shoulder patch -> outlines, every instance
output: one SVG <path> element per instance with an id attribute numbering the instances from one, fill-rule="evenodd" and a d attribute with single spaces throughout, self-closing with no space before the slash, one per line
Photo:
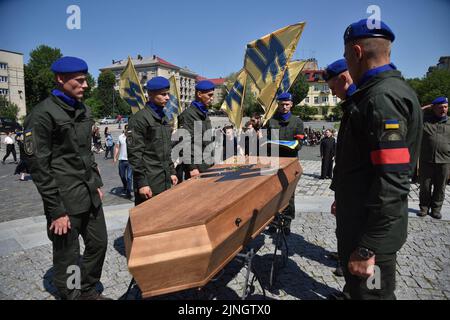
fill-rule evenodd
<path id="1" fill-rule="evenodd" d="M 384 120 L 384 129 L 387 130 L 395 130 L 400 128 L 399 120 L 395 119 L 391 119 L 387 120 Z"/>

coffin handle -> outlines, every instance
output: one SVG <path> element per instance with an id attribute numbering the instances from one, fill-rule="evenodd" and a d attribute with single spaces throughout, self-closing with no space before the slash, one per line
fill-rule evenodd
<path id="1" fill-rule="evenodd" d="M 241 218 L 238 218 L 235 220 L 235 224 L 238 228 L 241 222 L 242 222 Z"/>

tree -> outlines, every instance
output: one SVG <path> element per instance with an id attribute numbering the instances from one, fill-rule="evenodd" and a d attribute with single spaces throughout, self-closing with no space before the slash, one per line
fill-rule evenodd
<path id="1" fill-rule="evenodd" d="M 30 52 L 30 59 L 28 64 L 24 66 L 25 80 L 25 87 L 27 106 L 27 113 L 31 111 L 33 107 L 41 101 L 48 97 L 51 91 L 54 87 L 54 75 L 50 69 L 52 63 L 63 56 L 59 48 L 51 48 L 45 45 L 41 45 Z"/>
<path id="2" fill-rule="evenodd" d="M 416 92 L 418 96 L 419 100 L 422 105 L 426 105 L 431 103 L 436 97 L 443 96 L 450 96 L 450 72 L 446 70 L 442 70 L 436 69 L 427 76 L 422 79 L 411 79 L 407 80 L 410 85 Z"/>
<path id="3" fill-rule="evenodd" d="M 332 109 L 332 115 L 334 119 L 334 120 L 338 120 L 342 119 L 343 113 L 342 106 L 341 108 L 341 103 L 338 103 L 338 105 Z"/>
<path id="4" fill-rule="evenodd" d="M 86 78 L 87 78 L 88 87 L 85 91 L 84 94 L 84 100 L 85 100 L 89 99 L 92 95 L 92 93 L 95 87 L 95 80 L 93 76 L 89 73 L 88 73 Z"/>
<path id="5" fill-rule="evenodd" d="M 19 111 L 19 107 L 15 104 L 7 100 L 4 96 L 0 95 L 0 116 L 14 120 L 17 120 L 17 116 Z"/>
<path id="6" fill-rule="evenodd" d="M 115 91 L 114 87 L 116 82 L 114 73 L 109 70 L 101 72 L 98 78 L 98 88 L 96 98 L 100 101 L 102 105 L 101 112 L 101 116 L 114 116 L 113 112 L 115 108 L 114 108 L 116 103 L 119 96 Z M 112 104 L 114 100 L 114 105 Z"/>
<path id="7" fill-rule="evenodd" d="M 303 106 L 297 106 L 297 107 L 292 109 L 292 113 L 297 116 L 301 118 L 303 121 L 307 121 L 312 120 L 312 118 L 313 116 L 318 114 L 318 112 L 317 108 L 307 106 L 307 105 Z"/>
<path id="8" fill-rule="evenodd" d="M 309 85 L 304 75 L 300 73 L 292 85 L 290 91 L 293 96 L 293 105 L 296 106 L 302 101 L 306 98 L 309 90 Z"/>

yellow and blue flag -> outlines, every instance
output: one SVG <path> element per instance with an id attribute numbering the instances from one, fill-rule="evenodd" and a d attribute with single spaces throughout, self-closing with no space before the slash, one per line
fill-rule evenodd
<path id="1" fill-rule="evenodd" d="M 244 62 L 244 68 L 254 83 L 259 92 L 258 101 L 266 108 L 270 107 L 275 97 L 276 93 L 279 88 L 288 64 L 293 55 L 306 23 L 303 22 L 285 27 L 267 35 L 257 40 L 250 42 L 247 46 Z"/>
<path id="2" fill-rule="evenodd" d="M 276 94 L 280 94 L 280 93 L 289 91 L 293 83 L 303 69 L 306 64 L 306 61 L 291 61 L 289 63 L 279 88 Z M 265 109 L 265 113 L 263 117 L 264 123 L 268 121 L 275 113 L 278 107 L 277 99 L 274 99 L 270 107 Z"/>
<path id="3" fill-rule="evenodd" d="M 119 89 L 120 95 L 130 106 L 133 114 L 145 107 L 146 100 L 144 92 L 130 57 L 128 57 L 128 62 L 120 77 L 120 82 Z"/>
<path id="4" fill-rule="evenodd" d="M 170 85 L 170 89 L 169 93 L 170 95 L 170 99 L 166 105 L 163 110 L 170 123 L 172 124 L 173 128 L 177 128 L 177 119 L 182 110 L 180 99 L 179 92 L 176 79 L 174 75 L 172 75 L 169 79 Z"/>
<path id="5" fill-rule="evenodd" d="M 227 114 L 231 122 L 238 130 L 242 128 L 243 108 L 243 103 L 245 95 L 246 84 L 247 80 L 247 74 L 244 68 L 239 73 L 235 82 L 232 87 L 229 91 L 221 107 L 221 110 L 224 110 Z"/>

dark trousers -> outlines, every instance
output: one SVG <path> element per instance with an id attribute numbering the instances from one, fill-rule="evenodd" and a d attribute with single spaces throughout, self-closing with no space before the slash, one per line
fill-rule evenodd
<path id="1" fill-rule="evenodd" d="M 370 288 L 367 283 L 367 279 L 355 276 L 349 273 L 348 264 L 349 256 L 344 257 L 342 260 L 342 266 L 346 283 L 344 288 L 344 292 L 348 293 L 352 299 L 359 300 L 396 300 L 396 297 L 394 293 L 395 289 L 396 258 L 396 254 L 391 254 L 387 255 L 377 255 L 375 263 L 379 268 L 380 285 L 379 288 Z M 375 284 L 375 282 L 370 281 L 370 283 Z"/>
<path id="2" fill-rule="evenodd" d="M 441 210 L 443 204 L 450 166 L 450 164 L 438 164 L 421 162 L 419 168 L 419 176 L 420 188 L 419 199 L 421 208 L 431 208 L 432 212 L 439 213 Z"/>
<path id="3" fill-rule="evenodd" d="M 322 159 L 321 174 L 321 178 L 323 179 L 328 178 L 332 178 L 333 164 L 333 160 L 331 156 L 324 156 Z"/>
<path id="4" fill-rule="evenodd" d="M 128 195 L 131 195 L 132 189 L 133 188 L 132 181 L 132 169 L 127 160 L 119 160 L 119 175 L 121 179 L 123 186 L 126 191 Z"/>
<path id="5" fill-rule="evenodd" d="M 3 159 L 3 163 L 8 158 L 11 153 L 13 156 L 14 161 L 17 162 L 17 158 L 16 154 L 15 145 L 13 144 L 7 144 L 6 154 Z"/>
<path id="6" fill-rule="evenodd" d="M 106 160 L 108 157 L 109 154 L 112 158 L 113 156 L 113 147 L 115 146 L 106 146 L 105 157 Z"/>
<path id="7" fill-rule="evenodd" d="M 47 216 L 47 224 L 48 236 L 53 245 L 53 262 L 54 272 L 53 283 L 58 290 L 62 299 L 75 299 L 79 296 L 81 292 L 87 292 L 95 289 L 95 285 L 100 281 L 102 270 L 107 248 L 107 233 L 104 215 L 102 206 L 85 213 L 69 216 L 71 227 L 66 235 L 55 235 L 49 228 L 52 221 Z M 80 234 L 82 236 L 85 244 L 85 248 L 80 267 L 81 275 L 80 288 L 69 288 L 67 283 L 70 276 L 73 279 L 74 272 L 68 273 L 70 266 L 79 266 L 80 251 L 79 238 Z M 68 282 L 73 285 L 73 280 Z"/>

